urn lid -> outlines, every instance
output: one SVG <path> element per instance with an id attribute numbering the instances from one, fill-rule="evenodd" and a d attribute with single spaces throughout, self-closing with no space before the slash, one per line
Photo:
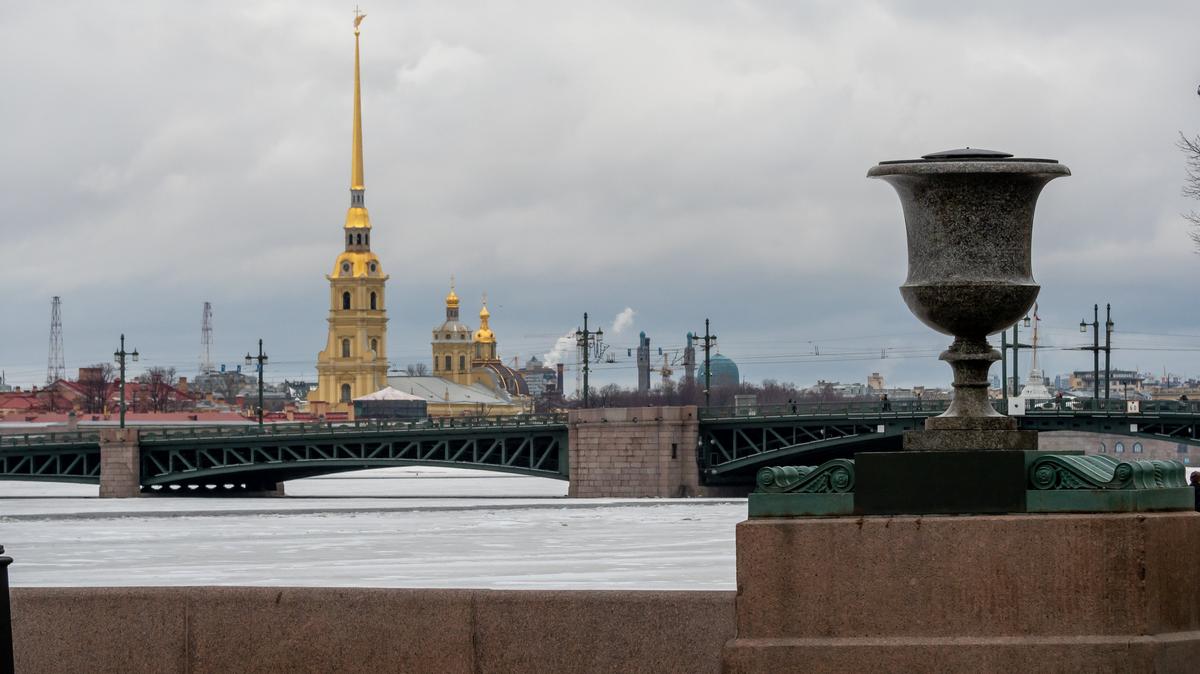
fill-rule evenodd
<path id="1" fill-rule="evenodd" d="M 1055 159 L 1015 157 L 1009 153 L 992 150 L 966 147 L 927 154 L 918 159 L 890 160 L 880 162 L 868 171 L 868 177 L 883 178 L 894 176 L 967 174 L 1013 174 L 1042 175 L 1051 178 L 1070 174 L 1070 170 Z"/>
<path id="2" fill-rule="evenodd" d="M 881 161 L 879 165 L 920 163 L 931 162 L 958 162 L 999 161 L 1047 163 L 1059 163 L 1055 160 L 1038 158 L 1016 158 L 1010 153 L 999 151 L 977 148 L 966 147 L 948 150 L 922 155 L 921 159 L 893 160 Z"/>

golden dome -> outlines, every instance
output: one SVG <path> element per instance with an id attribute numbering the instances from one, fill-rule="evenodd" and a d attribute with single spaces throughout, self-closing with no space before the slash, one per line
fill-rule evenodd
<path id="1" fill-rule="evenodd" d="M 474 334 L 473 341 L 477 343 L 495 343 L 496 341 L 494 334 L 490 329 L 488 323 L 490 315 L 485 302 L 479 313 L 480 323 L 480 327 Z"/>
<path id="2" fill-rule="evenodd" d="M 347 251 L 340 254 L 336 260 L 331 277 L 356 277 L 377 276 L 385 278 L 377 256 L 371 251 Z"/>
<path id="3" fill-rule="evenodd" d="M 445 300 L 447 308 L 457 308 L 459 305 L 459 299 L 454 290 L 453 285 L 450 291 L 446 297 Z"/>

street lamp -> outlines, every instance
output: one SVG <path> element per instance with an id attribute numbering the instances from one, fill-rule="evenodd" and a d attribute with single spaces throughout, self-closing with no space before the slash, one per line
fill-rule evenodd
<path id="1" fill-rule="evenodd" d="M 257 361 L 258 381 L 258 396 L 257 417 L 259 426 L 263 426 L 264 414 L 264 368 L 265 364 L 268 360 L 268 356 L 263 352 L 263 341 L 260 337 L 258 341 L 258 356 L 253 356 L 248 352 L 245 357 L 245 363 L 247 367 Z"/>
<path id="2" fill-rule="evenodd" d="M 125 393 L 126 385 L 126 363 L 127 357 L 131 357 L 133 362 L 137 362 L 139 358 L 139 354 L 136 348 L 131 352 L 125 351 L 125 337 L 121 333 L 120 340 L 120 349 L 114 352 L 114 361 L 119 364 L 119 427 L 123 429 L 125 427 L 126 407 Z"/>
<path id="3" fill-rule="evenodd" d="M 1029 315 L 1026 315 L 1022 320 L 1023 327 L 1029 328 L 1031 325 L 1031 319 Z"/>

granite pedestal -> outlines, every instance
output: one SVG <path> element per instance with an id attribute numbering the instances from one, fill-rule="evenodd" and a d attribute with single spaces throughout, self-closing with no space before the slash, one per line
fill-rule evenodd
<path id="1" fill-rule="evenodd" d="M 1200 563 L 1200 512 L 1157 513 L 789 518 L 752 519 L 737 525 L 737 635 L 724 649 L 724 672 L 1187 672 L 1200 662 Z"/>

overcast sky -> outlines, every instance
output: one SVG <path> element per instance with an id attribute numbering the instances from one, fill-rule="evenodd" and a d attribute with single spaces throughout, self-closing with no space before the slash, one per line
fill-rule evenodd
<path id="1" fill-rule="evenodd" d="M 946 384 L 950 370 L 934 358 L 947 341 L 912 318 L 896 291 L 907 269 L 900 202 L 888 185 L 863 177 L 874 163 L 968 145 L 1061 160 L 1075 175 L 1048 185 L 1038 206 L 1033 247 L 1044 342 L 1059 348 L 1079 345 L 1078 321 L 1094 302 L 1113 302 L 1117 366 L 1200 375 L 1199 260 L 1187 236 L 1178 133 L 1200 134 L 1200 3 L 1188 2 L 961 2 L 538 1 L 520 2 L 411 2 L 367 5 L 362 39 L 366 198 L 375 229 L 373 246 L 389 275 L 389 356 L 398 365 L 429 359 L 430 329 L 440 322 L 451 273 L 471 325 L 486 291 L 503 357 L 542 355 L 588 311 L 609 333 L 618 360 L 598 376 L 632 386 L 636 374 L 625 352 L 644 329 L 656 346 L 675 349 L 710 316 L 721 347 L 750 379 L 862 381 L 873 370 L 897 384 Z M 250 1 L 183 3 L 123 1 L 0 4 L 0 303 L 0 366 L 17 385 L 45 378 L 51 295 L 61 295 L 67 370 L 110 358 L 122 330 L 147 364 L 171 364 L 192 375 L 199 358 L 202 302 L 214 303 L 215 360 L 236 364 L 261 335 L 271 358 L 267 379 L 315 375 L 315 354 L 326 344 L 327 286 L 348 199 L 353 47 L 352 4 Z M 1090 367 L 1090 354 L 1051 349 L 1040 357 L 1048 373 Z M 629 306 L 633 324 L 613 336 L 613 320 Z"/>

